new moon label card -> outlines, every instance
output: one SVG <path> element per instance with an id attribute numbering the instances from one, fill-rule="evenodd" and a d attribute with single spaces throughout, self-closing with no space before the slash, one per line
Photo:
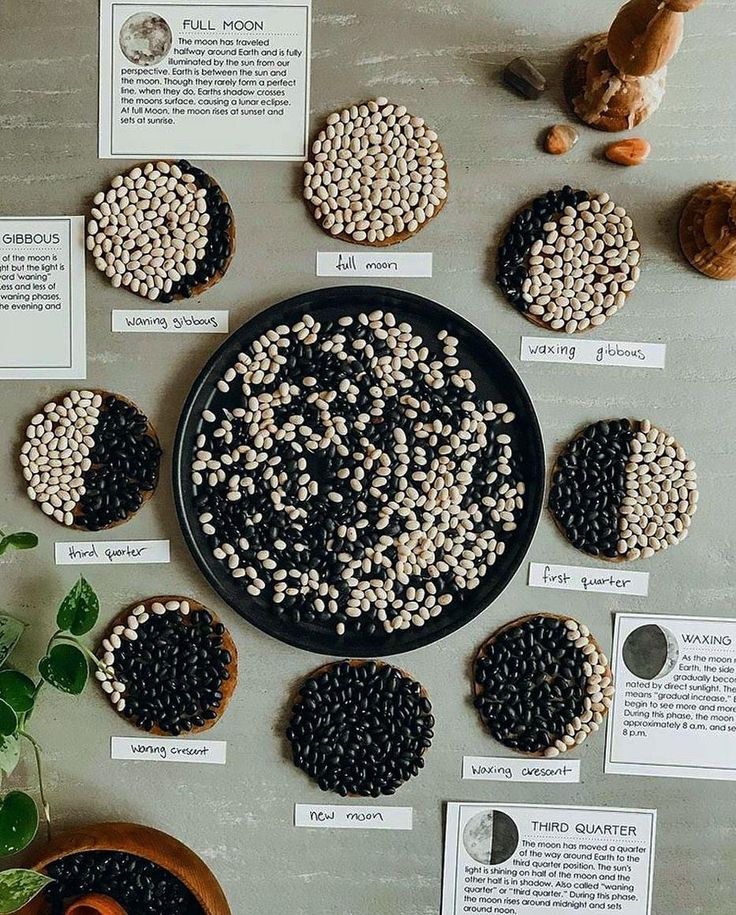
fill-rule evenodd
<path id="1" fill-rule="evenodd" d="M 103 158 L 160 157 L 190 156 L 211 159 L 255 159 L 300 160 L 306 157 L 309 93 L 311 0 L 262 0 L 257 5 L 216 0 L 201 3 L 158 0 L 152 4 L 100 0 L 99 155 Z"/>
<path id="2" fill-rule="evenodd" d="M 545 806 L 509 804 L 449 803 L 447 809 L 442 907 L 442 915 L 528 915 L 614 913 L 621 915 L 649 915 L 651 905 L 656 811 L 609 808 Z"/>
<path id="3" fill-rule="evenodd" d="M 736 620 L 682 616 L 619 614 L 616 619 L 612 660 L 616 693 L 607 731 L 605 771 L 620 774 L 721 779 L 736 779 Z"/>

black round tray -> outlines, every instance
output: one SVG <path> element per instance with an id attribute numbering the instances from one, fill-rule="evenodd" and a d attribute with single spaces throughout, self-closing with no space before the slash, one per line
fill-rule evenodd
<path id="1" fill-rule="evenodd" d="M 385 656 L 420 648 L 446 636 L 471 620 L 499 596 L 519 567 L 529 547 L 541 513 L 544 492 L 545 460 L 541 432 L 532 402 L 517 373 L 499 349 L 476 327 L 445 307 L 423 297 L 401 290 L 382 287 L 356 285 L 317 289 L 273 305 L 244 324 L 219 347 L 199 375 L 187 397 L 177 431 L 173 457 L 174 500 L 184 537 L 195 559 L 210 584 L 235 611 L 264 632 L 288 644 L 320 654 L 361 657 Z M 525 505 L 517 528 L 506 549 L 478 588 L 458 594 L 451 607 L 424 625 L 388 634 L 381 630 L 370 636 L 348 630 L 342 637 L 335 634 L 333 622 L 296 624 L 274 613 L 267 600 L 246 594 L 243 584 L 232 578 L 212 553 L 197 517 L 190 466 L 195 440 L 202 428 L 202 410 L 222 405 L 233 406 L 239 392 L 220 393 L 215 384 L 248 343 L 268 329 L 307 313 L 326 320 L 376 309 L 390 309 L 399 320 L 407 319 L 422 336 L 435 335 L 443 327 L 459 339 L 458 350 L 462 365 L 471 370 L 480 395 L 485 399 L 504 400 L 517 415 L 513 428 L 526 486 Z"/>

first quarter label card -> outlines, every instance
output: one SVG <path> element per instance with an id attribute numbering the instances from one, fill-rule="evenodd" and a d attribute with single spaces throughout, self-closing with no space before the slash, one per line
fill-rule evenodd
<path id="1" fill-rule="evenodd" d="M 221 0 L 202 2 L 159 0 L 149 4 L 100 0 L 99 154 L 101 158 L 166 157 L 186 156 L 216 159 L 303 160 L 307 155 L 310 67 L 311 0 L 263 0 L 256 4 L 225 2 Z"/>

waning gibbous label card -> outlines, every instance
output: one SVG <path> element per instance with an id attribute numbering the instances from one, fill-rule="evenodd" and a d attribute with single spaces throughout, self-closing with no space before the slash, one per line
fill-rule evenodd
<path id="1" fill-rule="evenodd" d="M 553 913 L 584 915 L 615 913 L 622 915 L 650 915 L 657 811 L 594 807 L 537 806 L 521 804 L 447 803 L 441 915 L 549 915 Z"/>
<path id="2" fill-rule="evenodd" d="M 179 2 L 166 0 L 143 3 L 100 0 L 99 117 L 99 154 L 101 158 L 167 157 L 172 158 L 304 160 L 307 154 L 310 66 L 311 0 L 261 0 L 257 4 L 217 0 Z"/>
<path id="3" fill-rule="evenodd" d="M 706 618 L 685 616 L 618 614 L 616 618 L 612 658 L 616 692 L 607 727 L 605 771 L 617 774 L 736 780 L 736 619 Z"/>

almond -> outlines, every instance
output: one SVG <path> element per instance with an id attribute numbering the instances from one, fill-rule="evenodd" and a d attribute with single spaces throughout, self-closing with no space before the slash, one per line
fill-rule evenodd
<path id="1" fill-rule="evenodd" d="M 618 141 L 610 144 L 605 151 L 606 158 L 610 161 L 623 166 L 634 166 L 642 164 L 648 157 L 651 151 L 651 146 L 649 142 L 642 138 L 629 138 L 629 139 Z"/>
<path id="2" fill-rule="evenodd" d="M 568 124 L 556 124 L 549 128 L 545 138 L 544 147 L 546 152 L 553 155 L 561 155 L 569 152 L 578 141 L 579 136 L 576 130 Z"/>

